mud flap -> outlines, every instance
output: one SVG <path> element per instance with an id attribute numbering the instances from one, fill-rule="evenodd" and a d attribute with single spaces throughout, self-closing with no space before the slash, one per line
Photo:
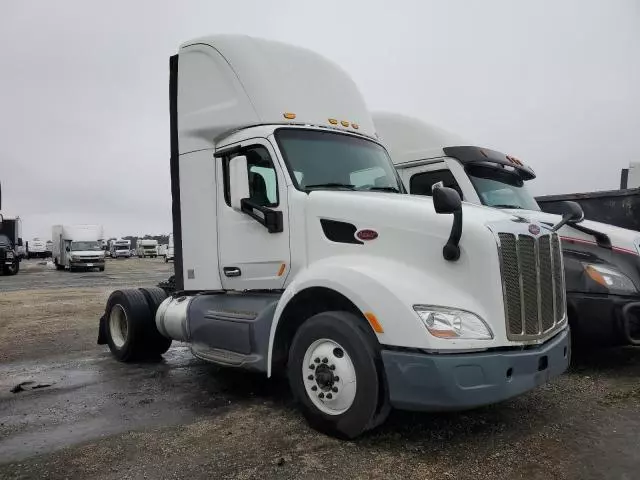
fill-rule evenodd
<path id="1" fill-rule="evenodd" d="M 99 329 L 97 343 L 98 344 L 100 345 L 107 344 L 106 333 L 106 314 L 103 314 L 100 319 L 99 322 Z"/>

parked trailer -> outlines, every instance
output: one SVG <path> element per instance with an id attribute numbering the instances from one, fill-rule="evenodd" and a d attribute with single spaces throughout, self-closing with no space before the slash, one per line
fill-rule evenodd
<path id="1" fill-rule="evenodd" d="M 342 69 L 313 52 L 281 43 L 238 36 L 216 36 L 186 42 L 170 61 L 171 168 L 176 291 L 167 298 L 160 288 L 113 291 L 100 322 L 99 342 L 108 344 L 113 355 L 124 362 L 165 353 L 172 340 L 189 342 L 196 357 L 221 365 L 254 370 L 269 376 L 287 373 L 293 394 L 313 427 L 343 437 L 354 437 L 384 421 L 390 407 L 421 410 L 457 410 L 496 402 L 524 393 L 566 370 L 570 353 L 559 238 L 539 225 L 498 210 L 462 203 L 454 189 L 438 188 L 433 199 L 402 194 L 402 184 L 383 146 L 378 142 L 370 115 L 357 87 Z M 523 263 L 523 290 L 501 290 L 519 258 L 498 248 L 501 237 L 505 243 L 520 237 L 523 247 L 544 239 L 548 248 L 534 257 L 551 268 L 539 279 L 534 262 Z M 530 318 L 525 332 L 508 312 L 543 289 L 540 317 Z"/>
<path id="2" fill-rule="evenodd" d="M 169 236 L 166 254 L 165 257 L 165 263 L 169 262 L 174 260 L 174 239 L 173 234 L 170 234 Z"/>
<path id="3" fill-rule="evenodd" d="M 533 170 L 516 158 L 489 149 L 477 147 L 455 135 L 411 117 L 382 112 L 373 114 L 375 124 L 381 139 L 386 145 L 406 186 L 412 194 L 430 196 L 434 185 L 442 184 L 456 190 L 467 202 L 495 207 L 529 221 L 536 221 L 543 224 L 545 231 L 561 222 L 561 216 L 542 212 L 525 184 L 535 177 Z M 579 222 L 570 222 L 558 229 L 562 239 L 569 317 L 574 337 L 582 343 L 640 345 L 640 233 L 601 223 L 584 220 Z M 521 315 L 525 329 L 530 307 L 536 310 L 536 305 L 525 305 Z M 567 203 L 557 203 L 555 213 L 562 214 L 567 211 Z M 512 273 L 515 286 L 522 274 L 520 265 Z M 545 266 L 541 263 L 539 275 L 543 274 Z M 537 248 L 547 248 L 538 241 Z"/>
<path id="4" fill-rule="evenodd" d="M 610 224 L 619 227 L 640 232 L 640 188 L 583 193 L 540 196 L 535 199 L 543 211 L 557 214 L 565 201 L 576 201 L 584 210 L 585 218 L 599 222 Z"/>
<path id="5" fill-rule="evenodd" d="M 91 269 L 96 268 L 101 271 L 105 271 L 105 253 L 102 249 L 103 229 L 102 225 L 57 225 L 52 227 L 52 251 L 54 264 L 58 270 L 68 269 L 70 271 Z"/>

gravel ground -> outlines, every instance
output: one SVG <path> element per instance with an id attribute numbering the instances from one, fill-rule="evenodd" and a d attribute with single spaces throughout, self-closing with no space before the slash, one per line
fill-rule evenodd
<path id="1" fill-rule="evenodd" d="M 518 479 L 588 478 L 636 479 L 640 470 L 640 383 L 640 349 L 619 349 L 588 352 L 575 360 L 569 373 L 528 394 L 499 405 L 462 413 L 424 414 L 394 412 L 384 426 L 352 442 L 337 441 L 309 429 L 293 405 L 285 382 L 243 372 L 218 368 L 193 359 L 185 345 L 175 344 L 161 362 L 132 365 L 116 363 L 105 348 L 95 344 L 97 321 L 108 293 L 115 287 L 153 284 L 167 277 L 171 268 L 160 261 L 134 259 L 109 262 L 105 274 L 86 274 L 79 286 L 74 273 L 50 271 L 36 263 L 15 277 L 0 277 L 0 478 L 86 478 L 109 479 L 140 478 L 289 478 Z M 11 388 L 24 381 L 33 381 L 20 393 L 10 393 Z"/>

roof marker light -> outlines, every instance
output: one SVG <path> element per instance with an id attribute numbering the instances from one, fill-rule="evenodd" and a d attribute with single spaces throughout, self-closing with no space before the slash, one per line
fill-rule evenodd
<path id="1" fill-rule="evenodd" d="M 355 123 L 353 123 L 351 124 L 352 128 L 353 128 L 357 130 L 359 127 L 359 125 Z"/>
<path id="2" fill-rule="evenodd" d="M 335 125 L 339 124 L 338 123 L 337 119 L 329 118 L 328 120 L 330 124 Z"/>
<path id="3" fill-rule="evenodd" d="M 296 114 L 294 113 L 286 112 L 283 114 L 284 118 L 292 120 L 296 118 Z"/>
<path id="4" fill-rule="evenodd" d="M 343 121 L 345 120 L 341 121 L 342 126 L 347 127 L 349 127 L 350 123 L 347 121 Z"/>

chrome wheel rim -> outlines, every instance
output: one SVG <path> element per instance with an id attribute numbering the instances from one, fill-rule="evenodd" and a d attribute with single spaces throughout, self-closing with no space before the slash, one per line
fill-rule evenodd
<path id="1" fill-rule="evenodd" d="M 329 415 L 340 415 L 347 411 L 353 403 L 356 395 L 357 387 L 356 371 L 352 361 L 346 350 L 338 343 L 330 339 L 320 339 L 313 342 L 305 352 L 302 368 L 303 381 L 307 395 L 313 404 L 322 412 Z"/>

